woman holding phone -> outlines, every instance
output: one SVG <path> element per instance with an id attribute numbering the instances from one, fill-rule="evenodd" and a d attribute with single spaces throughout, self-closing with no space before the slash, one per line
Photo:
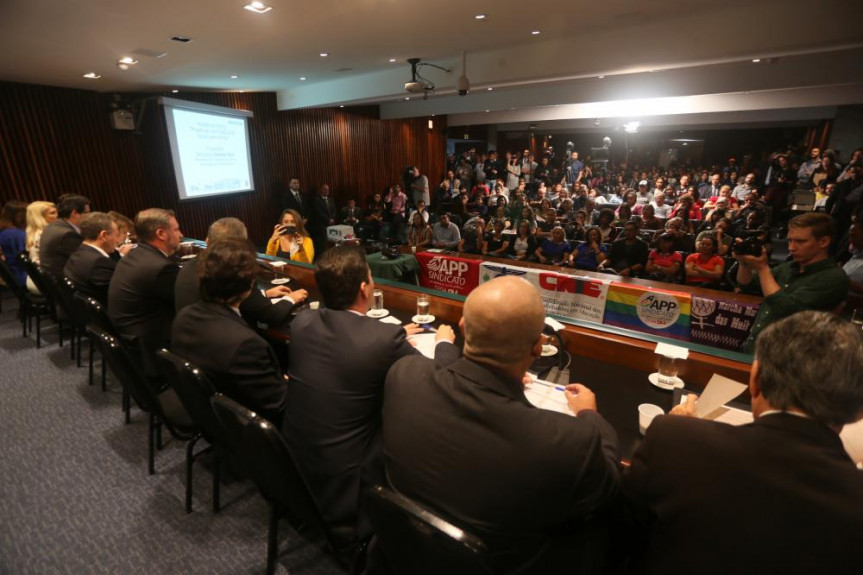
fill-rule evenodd
<path id="1" fill-rule="evenodd" d="M 301 215 L 297 211 L 290 209 L 285 209 L 280 218 L 280 223 L 275 226 L 273 234 L 267 244 L 266 254 L 305 263 L 313 263 L 314 257 L 314 246 L 304 227 Z"/>

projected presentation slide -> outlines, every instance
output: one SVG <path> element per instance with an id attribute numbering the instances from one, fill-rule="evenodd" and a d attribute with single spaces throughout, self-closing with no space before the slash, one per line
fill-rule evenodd
<path id="1" fill-rule="evenodd" d="M 173 122 L 172 144 L 175 161 L 179 160 L 178 183 L 181 198 L 188 198 L 251 190 L 253 187 L 245 118 L 227 116 L 179 108 L 171 108 L 170 112 Z"/>

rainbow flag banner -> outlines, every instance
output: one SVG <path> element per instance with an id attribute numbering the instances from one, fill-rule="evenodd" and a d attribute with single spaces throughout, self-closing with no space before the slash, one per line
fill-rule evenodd
<path id="1" fill-rule="evenodd" d="M 603 323 L 619 327 L 686 341 L 690 341 L 691 294 L 654 289 L 636 285 L 612 282 L 608 289 Z"/>

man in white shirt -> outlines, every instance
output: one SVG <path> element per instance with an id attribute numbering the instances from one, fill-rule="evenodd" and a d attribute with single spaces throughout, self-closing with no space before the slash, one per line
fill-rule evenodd
<path id="1" fill-rule="evenodd" d="M 654 194 L 654 198 L 650 205 L 654 207 L 655 216 L 661 219 L 667 219 L 670 215 L 672 210 L 672 206 L 665 203 L 665 194 L 661 191 L 656 191 Z"/>

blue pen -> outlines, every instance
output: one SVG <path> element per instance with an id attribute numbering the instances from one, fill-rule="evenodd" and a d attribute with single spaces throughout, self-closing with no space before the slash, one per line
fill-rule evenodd
<path id="1" fill-rule="evenodd" d="M 565 388 L 561 386 L 555 386 L 554 389 L 560 391 L 565 391 Z"/>

